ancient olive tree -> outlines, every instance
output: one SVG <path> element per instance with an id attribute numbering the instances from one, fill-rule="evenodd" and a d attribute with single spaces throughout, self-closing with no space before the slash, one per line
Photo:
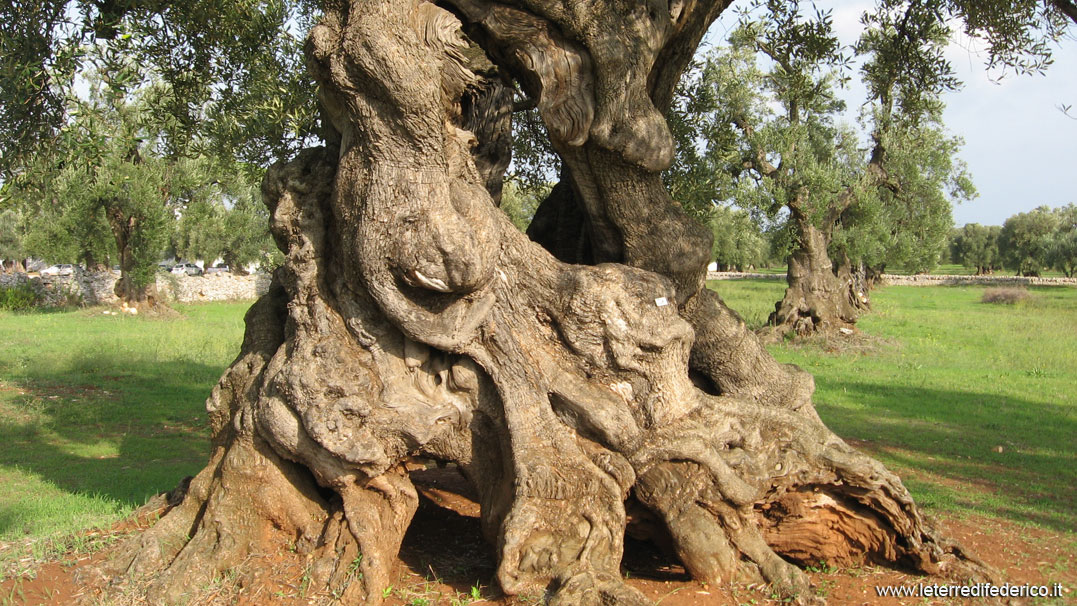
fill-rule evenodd
<path id="1" fill-rule="evenodd" d="M 413 455 L 456 464 L 479 494 L 483 529 L 498 557 L 497 581 L 507 594 L 545 590 L 554 604 L 646 604 L 619 576 L 628 498 L 655 512 L 690 574 L 709 583 L 760 579 L 803 602 L 812 600 L 806 576 L 794 563 L 879 561 L 960 579 L 979 578 L 985 570 L 928 525 L 897 477 L 829 432 L 813 410 L 811 376 L 776 362 L 715 294 L 702 287 L 711 236 L 669 196 L 660 176 L 673 158 L 673 140 L 662 115 L 704 32 L 727 2 L 624 2 L 345 0 L 331 2 L 306 39 L 305 53 L 319 92 L 325 144 L 271 167 L 262 185 L 274 238 L 286 257 L 270 292 L 250 308 L 242 351 L 208 398 L 214 445 L 207 467 L 173 496 L 171 509 L 150 528 L 114 550 L 100 571 L 113 579 L 142 579 L 153 603 L 181 602 L 221 573 L 240 569 L 257 578 L 257 554 L 291 548 L 309 567 L 311 587 L 377 603 L 418 500 L 404 464 Z M 100 36 L 116 39 L 127 14 L 183 23 L 146 34 L 178 45 L 161 55 L 175 78 L 229 75 L 220 57 L 248 57 L 261 39 L 240 28 L 252 3 L 133 2 L 76 2 Z M 525 238 L 495 205 L 508 157 L 513 82 L 536 107 L 562 164 L 560 181 L 543 202 Z M 939 17 L 1010 3 L 924 2 Z M 223 89 L 193 79 L 192 92 L 243 91 L 234 78 Z M 214 11 L 225 14 L 202 35 L 185 35 Z M 199 55 L 199 45 L 217 43 L 230 52 Z M 190 50 L 196 71 L 177 69 Z"/>
<path id="2" fill-rule="evenodd" d="M 701 162 L 722 177 L 711 178 L 717 195 L 783 223 L 788 243 L 788 289 L 769 320 L 780 330 L 804 334 L 853 324 L 866 305 L 867 282 L 856 275 L 859 268 L 901 265 L 918 270 L 932 267 L 945 246 L 950 224 L 951 198 L 968 198 L 972 190 L 961 163 L 952 158 L 960 142 L 942 133 L 940 93 L 957 85 L 941 58 L 949 31 L 944 24 L 907 6 L 876 12 L 854 51 L 865 60 L 859 72 L 869 94 L 862 113 L 871 139 L 866 149 L 853 129 L 837 121 L 845 105 L 836 95 L 851 56 L 835 36 L 828 13 L 806 16 L 797 2 L 765 2 L 730 35 L 730 47 L 713 50 L 689 82 L 692 101 L 686 108 L 700 117 L 697 132 L 706 145 Z"/>
<path id="3" fill-rule="evenodd" d="M 306 50 L 331 130 L 327 143 L 269 169 L 263 187 L 274 237 L 286 257 L 270 292 L 249 310 L 242 353 L 221 379 L 208 402 L 214 435 L 211 460 L 162 520 L 117 550 L 104 572 L 147 578 L 152 602 L 177 601 L 253 554 L 290 544 L 311 563 L 312 585 L 377 603 L 418 500 L 403 463 L 416 455 L 456 464 L 479 494 L 483 527 L 498 556 L 497 582 L 509 594 L 544 590 L 554 604 L 646 604 L 619 576 L 628 498 L 636 499 L 661 518 L 685 567 L 701 581 L 762 580 L 803 602 L 812 600 L 805 574 L 793 563 L 880 561 L 963 579 L 984 575 L 982 568 L 928 525 L 897 477 L 829 432 L 813 410 L 811 377 L 774 361 L 734 313 L 702 285 L 711 239 L 668 195 L 659 173 L 672 161 L 673 144 L 662 114 L 684 65 L 723 3 L 642 4 L 529 2 L 516 6 L 461 0 L 440 5 L 412 0 L 335 3 L 309 34 Z M 487 185 L 507 164 L 489 153 L 507 131 L 508 77 L 533 97 L 570 181 L 559 184 L 543 204 L 562 205 L 588 220 L 576 265 L 563 262 L 521 233 L 495 205 Z"/>

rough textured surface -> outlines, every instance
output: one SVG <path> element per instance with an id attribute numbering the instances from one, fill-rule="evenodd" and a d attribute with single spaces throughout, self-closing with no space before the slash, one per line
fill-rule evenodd
<path id="1" fill-rule="evenodd" d="M 166 300 L 188 303 L 197 302 L 257 299 L 268 291 L 271 279 L 268 274 L 237 275 L 233 274 L 211 274 L 203 276 L 170 275 L 166 276 L 158 275 L 156 283 L 157 293 Z M 119 305 L 120 300 L 115 291 L 118 274 L 113 272 L 88 272 L 73 276 L 37 277 L 24 274 L 0 274 L 0 288 L 28 283 L 42 295 L 47 305 L 52 305 L 73 302 L 88 305 Z"/>
<path id="2" fill-rule="evenodd" d="M 884 284 L 910 286 L 969 285 L 1003 286 L 1010 285 L 1035 286 L 1068 285 L 1077 286 L 1077 278 L 1053 277 L 1030 277 L 999 275 L 964 275 L 930 274 L 902 275 L 896 274 L 879 274 L 876 284 Z M 708 272 L 706 280 L 736 280 L 741 279 L 786 280 L 786 275 L 743 272 Z"/>
<path id="3" fill-rule="evenodd" d="M 792 562 L 827 556 L 885 561 L 963 579 L 983 576 L 984 570 L 927 526 L 898 478 L 833 435 L 814 413 L 810 375 L 774 362 L 739 318 L 703 285 L 709 237 L 666 194 L 657 172 L 670 161 L 671 139 L 655 103 L 668 77 L 654 78 L 658 57 L 681 56 L 721 8 L 711 3 L 579 3 L 526 0 L 510 6 L 472 0 L 448 2 L 454 12 L 416 0 L 357 0 L 335 4 L 306 42 L 308 57 L 337 138 L 269 170 L 262 188 L 277 243 L 287 257 L 270 290 L 249 312 L 243 350 L 208 401 L 215 439 L 209 466 L 191 482 L 187 497 L 150 530 L 123 546 L 101 573 L 115 579 L 149 575 L 154 603 L 183 601 L 206 579 L 226 572 L 254 554 L 288 545 L 311 565 L 311 588 L 377 604 L 418 499 L 404 465 L 412 455 L 457 465 L 475 486 L 484 533 L 498 556 L 498 582 L 507 594 L 542 592 L 555 605 L 644 604 L 648 601 L 619 577 L 630 494 L 664 523 L 687 570 L 708 583 L 740 578 L 763 581 L 801 602 L 813 601 L 806 576 Z M 566 264 L 519 232 L 497 208 L 488 187 L 498 164 L 479 137 L 500 137 L 503 130 L 466 127 L 475 105 L 497 107 L 495 76 L 515 79 L 531 89 L 572 177 L 570 197 L 588 217 L 591 266 Z M 821 542 L 814 530 L 826 527 L 831 537 Z"/>
<path id="4" fill-rule="evenodd" d="M 243 300 L 255 300 L 268 292 L 272 277 L 264 272 L 246 275 L 228 274 L 219 273 L 200 276 L 157 276 L 157 292 L 167 300 L 186 303 L 197 302 Z"/>
<path id="5" fill-rule="evenodd" d="M 788 287 L 782 300 L 778 302 L 768 320 L 768 324 L 799 335 L 808 335 L 817 331 L 826 332 L 854 324 L 862 309 L 866 308 L 867 299 L 857 293 L 848 268 L 842 266 L 835 271 L 827 249 L 830 239 L 829 230 L 820 230 L 806 220 L 800 220 L 797 232 L 800 239 L 789 256 L 787 276 Z"/>

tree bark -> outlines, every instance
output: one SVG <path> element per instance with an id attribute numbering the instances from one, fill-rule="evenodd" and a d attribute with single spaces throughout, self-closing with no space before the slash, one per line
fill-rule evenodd
<path id="1" fill-rule="evenodd" d="M 867 309 L 867 300 L 862 290 L 857 288 L 848 259 L 838 269 L 834 268 L 828 249 L 830 241 L 829 232 L 817 227 L 800 211 L 792 207 L 791 218 L 797 225 L 798 240 L 788 259 L 787 280 L 788 286 L 782 300 L 778 302 L 767 323 L 782 332 L 789 331 L 801 336 L 853 326 L 861 310 Z"/>
<path id="2" fill-rule="evenodd" d="M 710 241 L 662 188 L 659 173 L 671 156 L 671 140 L 655 104 L 655 60 L 685 53 L 665 46 L 695 41 L 719 9 L 710 4 L 641 5 L 630 19 L 607 3 L 520 2 L 520 8 L 474 0 L 452 0 L 453 12 L 414 0 L 351 1 L 331 10 L 309 36 L 306 50 L 339 141 L 270 168 L 262 186 L 274 237 L 286 257 L 270 291 L 249 310 L 243 349 L 208 400 L 214 439 L 210 464 L 190 482 L 185 498 L 154 526 L 118 549 L 103 573 L 148 579 L 152 603 L 181 602 L 216 575 L 289 544 L 310 565 L 311 587 L 377 604 L 418 501 L 403 464 L 412 454 L 458 465 L 474 485 L 481 505 L 482 527 L 498 556 L 497 581 L 507 594 L 546 592 L 551 605 L 649 604 L 619 576 L 630 493 L 664 520 L 680 558 L 695 577 L 706 582 L 764 581 L 802 603 L 813 601 L 807 578 L 793 563 L 879 561 L 962 578 L 982 577 L 984 570 L 928 526 L 898 478 L 827 431 L 811 406 L 812 377 L 774 361 L 740 319 L 703 285 Z M 516 230 L 491 196 L 490 151 L 464 123 L 466 95 L 497 94 L 476 42 L 504 73 L 537 91 L 538 106 L 571 175 L 571 196 L 591 222 L 611 229 L 587 231 L 597 265 L 566 264 Z"/>
<path id="3" fill-rule="evenodd" d="M 164 303 L 160 301 L 155 281 L 144 284 L 137 283 L 132 273 L 136 262 L 132 245 L 132 240 L 138 227 L 138 217 L 128 217 L 116 208 L 109 208 L 106 213 L 117 247 L 121 271 L 121 276 L 114 286 L 114 293 L 120 300 L 122 306 L 137 313 L 156 313 L 164 307 Z"/>
<path id="4" fill-rule="evenodd" d="M 836 276 L 844 287 L 849 306 L 859 314 L 870 310 L 870 302 L 868 294 L 874 283 L 874 274 L 861 262 L 854 265 L 844 250 L 840 255 L 840 261 L 835 271 Z"/>

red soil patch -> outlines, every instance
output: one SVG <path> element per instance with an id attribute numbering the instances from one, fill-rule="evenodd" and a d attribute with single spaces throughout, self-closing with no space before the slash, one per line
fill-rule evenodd
<path id="1" fill-rule="evenodd" d="M 496 564 L 488 545 L 481 539 L 477 505 L 471 497 L 467 483 L 453 469 L 420 471 L 412 476 L 424 497 L 402 548 L 392 588 L 387 589 L 386 606 L 424 606 L 445 605 L 538 606 L 542 596 L 502 597 L 493 578 Z M 1063 597 L 1055 600 L 1014 603 L 1069 604 L 1077 594 L 1077 538 L 989 518 L 944 519 L 940 526 L 969 551 L 999 571 L 999 580 L 1013 584 L 1063 585 Z M 728 606 L 779 604 L 764 588 L 740 585 L 709 588 L 691 580 L 679 563 L 649 543 L 628 539 L 622 568 L 630 584 L 661 606 Z M 826 569 L 810 573 L 816 592 L 832 606 L 897 606 L 987 603 L 984 599 L 878 598 L 875 587 L 933 583 L 932 579 L 888 568 L 866 566 L 836 570 Z M 260 579 L 254 586 L 226 589 L 208 595 L 196 604 L 285 605 L 335 604 L 327 595 L 306 595 L 301 568 L 291 553 L 253 564 L 273 571 L 272 578 Z M 0 605 L 20 606 L 74 604 L 91 597 L 76 581 L 77 570 L 103 556 L 70 556 L 64 561 L 47 563 L 39 567 L 34 578 L 10 579 L 0 583 Z M 136 523 L 127 522 L 116 531 L 131 531 L 152 522 L 148 518 Z M 482 597 L 472 599 L 472 587 L 477 588 Z M 118 603 L 144 604 L 136 600 Z"/>

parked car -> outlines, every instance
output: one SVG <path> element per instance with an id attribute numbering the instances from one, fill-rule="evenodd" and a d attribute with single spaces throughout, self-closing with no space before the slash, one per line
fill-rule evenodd
<path id="1" fill-rule="evenodd" d="M 184 274 L 190 276 L 201 276 L 203 273 L 202 269 L 193 263 L 184 263 L 173 266 L 171 269 L 171 274 Z"/>
<path id="2" fill-rule="evenodd" d="M 74 274 L 75 270 L 75 266 L 71 264 L 56 264 L 58 265 L 53 265 L 45 269 L 41 270 L 40 275 L 43 276 L 70 276 Z"/>
<path id="3" fill-rule="evenodd" d="M 206 268 L 205 273 L 206 274 L 231 273 L 231 270 L 229 266 L 225 264 L 219 264 L 212 267 Z"/>

